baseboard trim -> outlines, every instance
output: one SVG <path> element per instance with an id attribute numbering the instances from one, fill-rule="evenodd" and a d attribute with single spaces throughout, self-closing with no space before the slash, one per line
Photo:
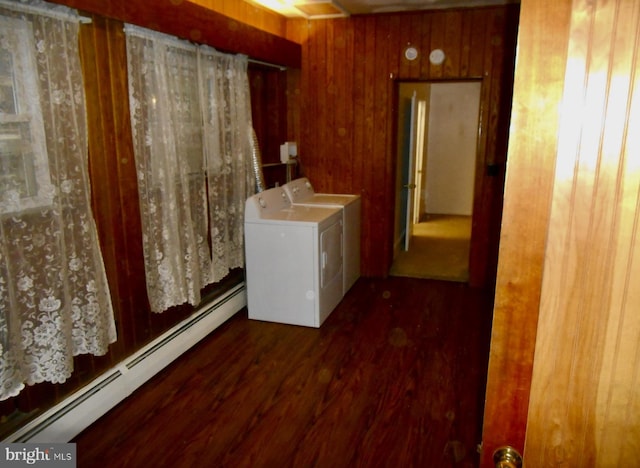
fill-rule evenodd
<path id="1" fill-rule="evenodd" d="M 116 405 L 127 397 L 135 390 L 247 305 L 245 284 L 243 281 L 211 303 L 200 308 L 190 316 L 125 360 L 22 427 L 4 440 L 5 443 L 63 443 L 68 442 Z"/>

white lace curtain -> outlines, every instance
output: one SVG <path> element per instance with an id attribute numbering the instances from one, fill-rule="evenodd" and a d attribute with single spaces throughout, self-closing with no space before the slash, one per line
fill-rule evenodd
<path id="1" fill-rule="evenodd" d="M 139 191 L 147 290 L 152 312 L 161 312 L 172 306 L 187 302 L 195 306 L 201 301 L 200 292 L 204 286 L 222 279 L 230 269 L 243 266 L 243 220 L 245 199 L 254 191 L 248 133 L 252 125 L 246 57 L 222 54 L 206 46 L 196 46 L 166 35 L 126 25 L 130 108 Z"/>
<path id="2" fill-rule="evenodd" d="M 84 353 L 103 355 L 116 337 L 111 301 L 90 204 L 90 190 L 88 173 L 84 92 L 78 48 L 78 18 L 65 8 L 51 6 L 40 2 L 9 2 L 2 0 L 0 4 L 0 400 L 15 396 L 27 385 L 45 381 L 62 383 L 73 373 L 73 355 Z"/>

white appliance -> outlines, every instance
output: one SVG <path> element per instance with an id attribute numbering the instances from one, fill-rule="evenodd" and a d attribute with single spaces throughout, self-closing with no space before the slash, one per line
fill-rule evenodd
<path id="1" fill-rule="evenodd" d="M 245 207 L 245 260 L 248 312 L 249 318 L 260 320 L 319 328 L 343 297 L 342 220 L 342 210 L 336 207 L 293 206 L 281 186 L 258 193 L 247 199 Z"/>
<path id="2" fill-rule="evenodd" d="M 342 209 L 344 230 L 343 241 L 343 258 L 344 264 L 343 295 L 349 290 L 360 276 L 361 199 L 360 195 L 315 193 L 312 185 L 307 178 L 302 177 L 287 183 L 282 186 L 294 206 L 315 206 L 338 207 Z"/>

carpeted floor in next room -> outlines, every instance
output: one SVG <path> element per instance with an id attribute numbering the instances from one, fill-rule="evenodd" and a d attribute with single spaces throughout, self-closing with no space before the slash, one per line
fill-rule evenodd
<path id="1" fill-rule="evenodd" d="M 468 265 L 471 228 L 471 216 L 428 214 L 419 224 L 414 224 L 412 237 L 409 250 L 400 252 L 394 260 L 390 273 L 393 276 L 434 279 L 464 282 L 468 281 L 469 273 Z"/>

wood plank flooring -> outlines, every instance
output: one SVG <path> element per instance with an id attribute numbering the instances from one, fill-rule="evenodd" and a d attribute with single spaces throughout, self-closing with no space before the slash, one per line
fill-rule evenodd
<path id="1" fill-rule="evenodd" d="M 459 283 L 407 278 L 391 277 L 384 279 L 360 279 L 320 329 L 316 329 L 249 320 L 243 310 L 72 441 L 77 443 L 78 466 L 141 467 L 364 467 L 375 466 L 412 467 L 476 467 L 488 350 L 492 295 Z"/>

